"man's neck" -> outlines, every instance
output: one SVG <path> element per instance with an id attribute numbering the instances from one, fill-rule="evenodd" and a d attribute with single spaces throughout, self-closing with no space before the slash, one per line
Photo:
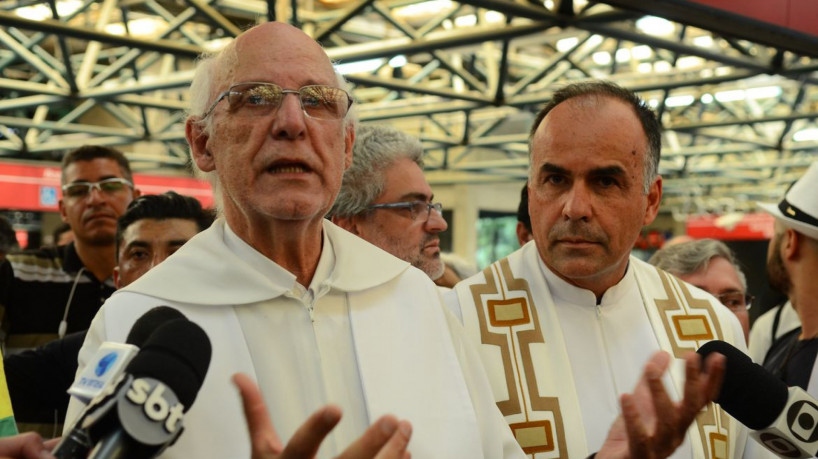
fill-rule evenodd
<path id="1" fill-rule="evenodd" d="M 792 287 L 789 293 L 789 297 L 798 314 L 802 324 L 802 333 L 799 339 L 810 339 L 818 337 L 818 285 L 815 281 L 818 271 L 818 266 L 811 263 L 804 263 L 797 272 L 793 272 L 792 281 Z"/>
<path id="2" fill-rule="evenodd" d="M 75 240 L 75 249 L 85 269 L 93 274 L 96 279 L 101 282 L 112 276 L 116 258 L 115 249 L 115 244 L 100 246 L 89 246 L 78 240 Z"/>
<path id="3" fill-rule="evenodd" d="M 298 283 L 305 287 L 309 287 L 316 270 L 322 249 L 323 218 L 311 222 L 301 221 L 288 221 L 256 226 L 244 225 L 242 221 L 234 222 L 228 217 L 227 222 L 233 232 L 249 245 L 266 257 L 296 276 Z"/>

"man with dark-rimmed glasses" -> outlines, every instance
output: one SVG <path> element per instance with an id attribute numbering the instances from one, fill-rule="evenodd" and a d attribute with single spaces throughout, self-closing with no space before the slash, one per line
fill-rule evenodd
<path id="1" fill-rule="evenodd" d="M 442 215 L 442 204 L 433 202 L 433 193 L 423 174 L 423 148 L 418 140 L 392 128 L 383 126 L 362 126 L 357 129 L 351 167 L 345 172 L 341 190 L 329 214 L 333 222 L 354 234 L 425 272 L 432 280 L 438 279 L 443 273 L 444 267 L 440 257 L 439 234 L 449 227 Z"/>
<path id="2" fill-rule="evenodd" d="M 70 333 L 87 329 L 100 306 L 115 290 L 112 275 L 116 260 L 116 224 L 119 217 L 139 191 L 134 188 L 130 166 L 125 156 L 115 149 L 101 146 L 84 146 L 66 154 L 62 162 L 60 212 L 63 221 L 69 224 L 75 236 L 74 242 L 63 246 L 31 250 L 9 256 L 7 262 L 0 266 L 0 302 L 7 355 L 29 348 L 39 346 Z M 54 436 L 54 415 L 42 421 L 45 431 L 33 423 L 20 426 L 25 430 L 36 429 L 49 436 Z"/>

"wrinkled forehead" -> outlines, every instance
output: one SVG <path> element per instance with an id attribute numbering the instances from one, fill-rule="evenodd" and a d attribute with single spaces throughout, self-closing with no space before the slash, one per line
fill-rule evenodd
<path id="1" fill-rule="evenodd" d="M 335 74 L 330 60 L 321 46 L 310 37 L 297 28 L 281 23 L 268 23 L 253 28 L 238 37 L 235 43 L 235 54 L 236 58 L 233 82 L 248 81 L 269 81 L 284 84 L 295 82 L 301 84 L 335 84 Z"/>

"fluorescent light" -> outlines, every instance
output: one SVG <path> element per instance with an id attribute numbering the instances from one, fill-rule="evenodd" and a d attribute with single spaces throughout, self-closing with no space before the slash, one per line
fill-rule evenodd
<path id="1" fill-rule="evenodd" d="M 644 74 L 653 72 L 653 67 L 651 63 L 647 62 L 641 62 L 643 63 L 639 63 L 637 67 L 637 71 Z"/>
<path id="2" fill-rule="evenodd" d="M 401 54 L 400 54 L 391 58 L 388 63 L 389 65 L 390 66 L 394 68 L 398 68 L 402 67 L 407 64 L 407 59 L 405 55 Z"/>
<path id="3" fill-rule="evenodd" d="M 460 16 L 454 19 L 455 26 L 460 27 L 471 27 L 476 25 L 477 21 L 477 17 L 473 13 L 468 15 Z"/>
<path id="4" fill-rule="evenodd" d="M 766 87 L 762 87 L 747 89 L 746 92 L 746 97 L 751 99 L 774 98 L 780 96 L 782 91 L 779 86 L 770 86 Z"/>
<path id="5" fill-rule="evenodd" d="M 745 99 L 745 91 L 740 89 L 738 90 L 734 90 L 722 91 L 718 92 L 714 95 L 716 100 L 720 102 L 729 102 L 741 100 Z"/>
<path id="6" fill-rule="evenodd" d="M 708 104 L 712 103 L 714 99 L 712 94 L 706 93 L 702 95 L 700 99 L 702 103 L 707 104 Z"/>
<path id="7" fill-rule="evenodd" d="M 649 46 L 643 45 L 639 45 L 641 46 L 636 46 L 631 49 L 631 55 L 633 59 L 640 60 L 644 60 L 648 59 L 652 56 L 653 52 Z"/>
<path id="8" fill-rule="evenodd" d="M 706 48 L 710 48 L 714 46 L 714 42 L 711 36 L 707 35 L 704 35 L 693 38 L 693 44 L 699 47 Z"/>
<path id="9" fill-rule="evenodd" d="M 700 58 L 695 56 L 687 56 L 677 59 L 677 67 L 680 69 L 689 69 L 698 67 L 702 67 L 704 61 Z"/>
<path id="10" fill-rule="evenodd" d="M 578 37 L 568 37 L 570 38 L 565 38 L 558 41 L 556 45 L 557 50 L 561 52 L 566 52 L 576 46 L 579 42 Z"/>
<path id="11" fill-rule="evenodd" d="M 630 61 L 631 55 L 630 50 L 626 48 L 618 48 L 615 54 L 615 58 L 617 62 L 622 63 Z"/>
<path id="12" fill-rule="evenodd" d="M 429 1 L 411 4 L 403 7 L 397 8 L 393 10 L 393 14 L 398 17 L 404 18 L 433 15 L 452 8 L 454 4 L 449 0 L 433 0 Z"/>
<path id="13" fill-rule="evenodd" d="M 645 16 L 636 21 L 636 27 L 644 33 L 655 36 L 667 36 L 673 34 L 675 28 L 672 22 L 665 19 L 653 16 Z"/>
<path id="14" fill-rule="evenodd" d="M 39 21 L 53 18 L 53 17 L 50 7 L 44 4 L 38 4 L 15 9 L 15 14 L 19 16 L 30 20 Z M 67 16 L 77 11 L 82 5 L 82 1 L 78 0 L 64 0 L 57 2 L 56 7 L 58 15 L 61 17 Z"/>
<path id="15" fill-rule="evenodd" d="M 592 60 L 598 65 L 602 66 L 607 65 L 611 63 L 611 57 L 610 53 L 603 51 L 599 51 L 592 54 Z"/>
<path id="16" fill-rule="evenodd" d="M 654 72 L 661 73 L 666 73 L 671 71 L 672 67 L 670 63 L 666 61 L 662 60 L 663 61 L 656 61 L 654 64 Z"/>
<path id="17" fill-rule="evenodd" d="M 340 64 L 335 64 L 335 68 L 340 74 L 344 75 L 348 74 L 365 73 L 373 72 L 379 68 L 385 63 L 385 59 L 381 58 L 372 59 L 359 61 Z"/>
<path id="18" fill-rule="evenodd" d="M 130 36 L 141 37 L 152 37 L 158 35 L 159 31 L 165 23 L 157 18 L 145 17 L 128 21 L 128 29 L 130 32 Z M 123 23 L 112 23 L 106 25 L 104 28 L 105 32 L 114 35 L 125 36 L 126 30 Z"/>
<path id="19" fill-rule="evenodd" d="M 793 140 L 798 142 L 809 141 L 814 141 L 818 140 L 818 128 L 807 128 L 796 132 L 793 136 Z"/>
<path id="20" fill-rule="evenodd" d="M 694 96 L 690 95 L 681 95 L 679 96 L 673 96 L 665 98 L 665 106 L 670 107 L 675 107 L 686 106 L 692 104 L 695 100 Z"/>

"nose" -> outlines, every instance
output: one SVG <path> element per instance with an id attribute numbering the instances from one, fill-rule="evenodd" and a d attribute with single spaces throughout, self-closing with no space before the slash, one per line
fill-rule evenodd
<path id="1" fill-rule="evenodd" d="M 587 220 L 591 217 L 593 212 L 592 199 L 591 193 L 583 183 L 579 182 L 574 184 L 571 188 L 564 196 L 565 201 L 563 205 L 563 217 L 568 220 Z"/>
<path id="2" fill-rule="evenodd" d="M 101 189 L 97 186 L 91 186 L 86 199 L 90 203 L 98 203 L 104 201 L 104 194 Z"/>
<path id="3" fill-rule="evenodd" d="M 281 104 L 275 114 L 271 129 L 273 138 L 284 140 L 289 140 L 296 139 L 303 136 L 306 130 L 305 115 L 302 109 L 300 99 L 298 93 L 290 93 L 288 92 L 283 94 Z"/>
<path id="4" fill-rule="evenodd" d="M 449 227 L 444 217 L 434 209 L 431 209 L 430 213 L 426 222 L 424 226 L 426 231 L 432 233 L 437 233 L 445 231 Z"/>

